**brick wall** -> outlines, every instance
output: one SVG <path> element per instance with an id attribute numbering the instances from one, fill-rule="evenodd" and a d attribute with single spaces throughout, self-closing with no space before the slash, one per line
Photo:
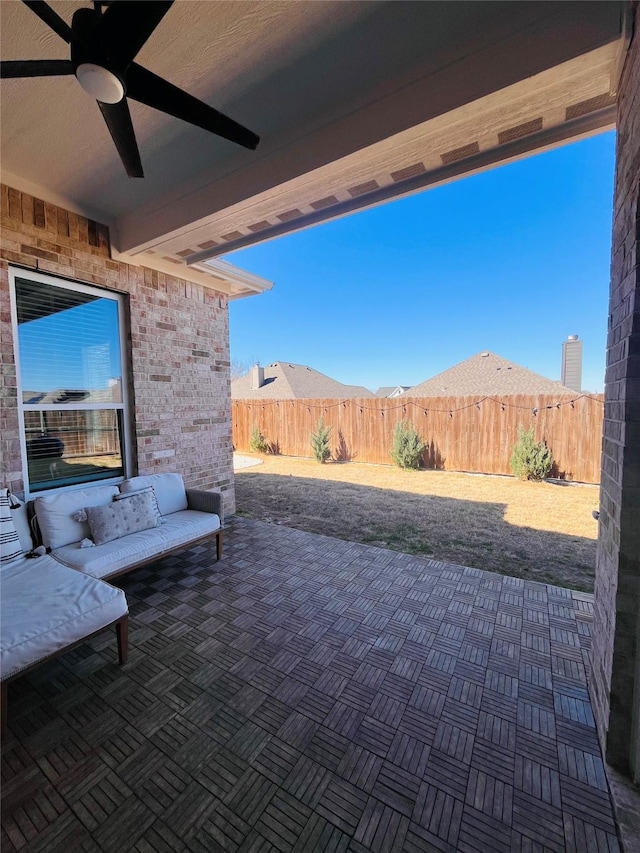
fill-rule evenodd
<path id="1" fill-rule="evenodd" d="M 595 624 L 591 659 L 592 671 L 590 687 L 600 736 L 610 764 L 640 781 L 639 748 L 640 679 L 638 673 L 638 641 L 640 602 L 640 273 L 638 265 L 638 248 L 640 237 L 639 191 L 640 187 L 640 6 L 635 6 L 635 33 L 625 65 L 619 91 L 615 192 L 603 442 L 599 535 L 595 587 Z"/>
<path id="2" fill-rule="evenodd" d="M 232 459 L 228 333 L 228 307 L 226 295 L 153 270 L 111 260 L 107 227 L 14 190 L 1 186 L 2 230 L 0 241 L 0 346 L 2 353 L 0 388 L 0 479 L 18 492 L 24 487 L 19 442 L 16 379 L 9 303 L 8 264 L 13 263 L 129 294 L 132 410 L 138 473 L 181 471 L 188 486 L 214 489 L 224 493 L 226 515 L 235 511 Z"/>

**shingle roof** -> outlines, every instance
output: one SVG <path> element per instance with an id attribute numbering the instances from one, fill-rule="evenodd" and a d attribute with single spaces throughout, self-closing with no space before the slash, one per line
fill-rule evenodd
<path id="1" fill-rule="evenodd" d="M 288 399 L 373 397 L 372 392 L 363 386 L 345 385 L 307 366 L 285 362 L 276 362 L 264 367 L 264 384 L 257 390 L 251 390 L 251 372 L 231 382 L 231 399 Z"/>
<path id="2" fill-rule="evenodd" d="M 375 393 L 375 397 L 385 398 L 389 397 L 396 392 L 400 393 L 407 390 L 411 387 L 409 386 L 404 386 L 400 385 L 398 386 L 383 386 L 377 389 Z"/>
<path id="3" fill-rule="evenodd" d="M 576 391 L 532 371 L 493 353 L 485 351 L 477 354 L 439 374 L 409 389 L 404 395 L 409 396 L 434 397 L 445 396 L 500 396 L 514 394 L 533 394 L 576 395 Z"/>

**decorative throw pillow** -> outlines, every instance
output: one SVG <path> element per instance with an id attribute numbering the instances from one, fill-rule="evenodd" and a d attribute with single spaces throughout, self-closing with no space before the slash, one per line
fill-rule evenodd
<path id="1" fill-rule="evenodd" d="M 11 514 L 9 493 L 9 489 L 5 488 L 0 490 L 0 565 L 5 565 L 21 557 L 23 553 L 18 534 L 15 528 Z"/>
<path id="2" fill-rule="evenodd" d="M 108 505 L 92 507 L 86 507 L 87 519 L 92 538 L 97 546 L 136 532 L 157 527 L 158 523 L 151 496 L 147 494 L 139 494 L 126 501 L 114 501 Z"/>
<path id="3" fill-rule="evenodd" d="M 21 548 L 24 553 L 33 552 L 34 544 L 30 522 L 27 511 L 26 504 L 14 494 L 9 492 L 9 504 L 11 512 L 11 517 L 19 539 Z"/>
<path id="4" fill-rule="evenodd" d="M 121 493 L 119 493 L 113 497 L 114 501 L 120 501 L 129 499 L 133 496 L 140 494 L 150 494 L 156 515 L 157 519 L 158 525 L 165 523 L 165 520 L 162 516 L 158 504 L 156 492 L 153 487 L 147 487 L 136 491 Z"/>

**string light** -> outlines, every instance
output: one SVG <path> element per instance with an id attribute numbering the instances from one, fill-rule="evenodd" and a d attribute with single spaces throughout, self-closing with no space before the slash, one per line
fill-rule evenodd
<path id="1" fill-rule="evenodd" d="M 463 411 L 470 408 L 475 407 L 481 410 L 481 403 L 486 401 L 496 403 L 504 413 L 507 408 L 525 411 L 532 411 L 531 406 L 507 402 L 503 399 L 498 399 L 486 396 L 471 403 L 458 407 L 443 409 L 429 408 L 429 411 L 435 414 L 444 414 Z M 335 403 L 327 405 L 322 404 L 318 405 L 307 404 L 307 410 L 315 409 L 322 410 L 326 413 L 329 409 L 339 407 L 341 404 L 344 409 L 350 403 L 357 406 L 360 412 L 369 411 L 380 411 L 377 406 L 371 407 L 360 404 L 354 404 L 353 400 L 342 401 L 338 399 Z M 604 406 L 604 401 L 588 394 L 581 394 L 577 398 L 545 405 L 546 409 L 559 409 L 569 405 L 575 410 L 575 403 L 581 399 L 587 399 Z M 416 408 L 421 408 L 427 413 L 419 399 L 409 399 L 401 404 L 388 407 L 385 411 L 390 412 L 402 409 L 405 414 L 408 406 L 412 405 Z M 235 400 L 233 405 L 242 404 L 249 408 L 260 407 L 264 409 L 266 405 L 275 403 L 277 407 L 281 401 L 271 400 L 263 402 L 243 400 Z M 296 400 L 291 400 L 291 406 L 295 407 Z"/>

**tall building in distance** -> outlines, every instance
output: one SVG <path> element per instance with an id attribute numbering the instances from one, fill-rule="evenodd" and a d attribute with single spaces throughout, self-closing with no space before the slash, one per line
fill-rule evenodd
<path id="1" fill-rule="evenodd" d="M 582 370 L 583 342 L 578 339 L 578 335 L 569 335 L 566 341 L 563 342 L 562 349 L 562 357 L 561 380 L 562 384 L 578 392 L 582 391 Z"/>

